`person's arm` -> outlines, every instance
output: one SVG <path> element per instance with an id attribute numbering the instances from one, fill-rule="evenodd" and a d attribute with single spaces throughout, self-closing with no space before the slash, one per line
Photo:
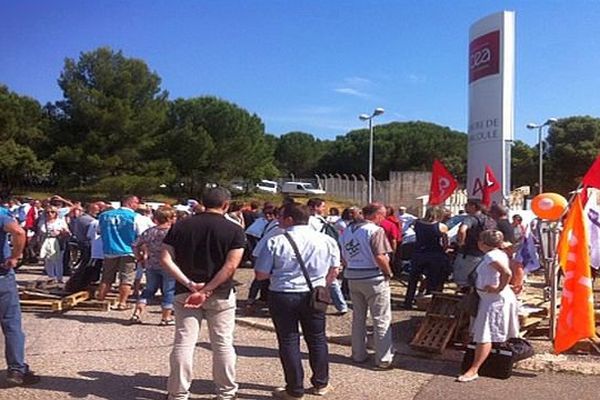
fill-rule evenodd
<path id="1" fill-rule="evenodd" d="M 511 270 L 497 261 L 490 262 L 490 266 L 496 270 L 500 273 L 500 281 L 497 286 L 491 285 L 486 285 L 484 288 L 485 291 L 491 293 L 500 293 L 506 286 L 510 280 L 512 275 Z"/>
<path id="2" fill-rule="evenodd" d="M 457 235 L 457 244 L 459 247 L 463 247 L 465 245 L 467 233 L 469 226 L 466 224 L 462 223 L 459 228 Z"/>
<path id="3" fill-rule="evenodd" d="M 389 257 L 388 255 L 392 250 L 388 240 L 383 229 L 379 228 L 370 238 L 371 250 L 374 256 L 375 261 L 377 265 L 382 272 L 386 279 L 390 279 L 393 275 L 390 265 Z"/>
<path id="4" fill-rule="evenodd" d="M 525 273 L 524 269 L 523 264 L 513 259 L 514 260 L 510 260 L 510 266 L 512 274 L 512 277 L 510 281 L 510 284 L 515 294 L 519 294 L 522 292 L 524 283 Z"/>
<path id="5" fill-rule="evenodd" d="M 16 221 L 12 221 L 4 225 L 4 231 L 11 235 L 11 239 L 12 247 L 11 255 L 4 262 L 4 267 L 8 269 L 16 267 L 25 247 L 26 240 L 26 236 L 25 232 Z"/>
<path id="6" fill-rule="evenodd" d="M 447 249 L 449 244 L 448 235 L 447 236 L 448 229 L 447 225 L 443 224 L 444 223 L 439 223 L 439 228 L 441 235 L 442 233 L 441 241 L 442 247 L 445 251 Z"/>
<path id="7" fill-rule="evenodd" d="M 330 252 L 331 256 L 329 260 L 330 267 L 326 276 L 326 286 L 329 287 L 337 277 L 341 271 L 341 263 L 342 265 L 340 249 L 336 241 L 332 239 L 329 242 Z"/>
<path id="8" fill-rule="evenodd" d="M 274 261 L 271 249 L 272 241 L 268 241 L 263 245 L 259 251 L 256 256 L 254 268 L 256 281 L 257 280 L 261 281 L 270 279 L 271 272 L 273 268 Z"/>
<path id="9" fill-rule="evenodd" d="M 161 252 L 160 261 L 162 268 L 180 283 L 191 291 L 194 292 L 204 285 L 194 282 L 189 279 L 181 270 L 174 260 L 175 259 L 174 252 L 174 248 L 170 245 L 163 243 Z"/>

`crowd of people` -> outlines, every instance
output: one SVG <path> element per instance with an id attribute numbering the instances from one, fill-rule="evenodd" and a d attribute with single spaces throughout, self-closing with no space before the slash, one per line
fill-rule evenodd
<path id="1" fill-rule="evenodd" d="M 522 289 L 522 266 L 511 256 L 524 237 L 519 221 L 508 223 L 506 210 L 497 204 L 486 210 L 477 200 L 469 200 L 454 244 L 448 238 L 448 212 L 440 207 L 430 207 L 422 219 L 379 203 L 343 209 L 328 208 L 324 199 L 313 198 L 303 205 L 288 197 L 279 205 L 267 202 L 263 206 L 232 201 L 228 190 L 219 187 L 207 190 L 201 202 L 190 201 L 185 211 L 165 205 L 153 210 L 134 196 L 124 196 L 118 209 L 100 201 L 85 205 L 56 196 L 42 201 L 26 199 L 20 204 L 13 201 L 0 206 L 0 245 L 6 248 L 0 260 L 0 310 L 7 347 L 8 378 L 16 385 L 38 381 L 23 360 L 23 340 L 14 271 L 21 252 L 30 260 L 42 259 L 47 277 L 62 283 L 68 260 L 69 242 L 80 250 L 79 270 L 66 285 L 80 285 L 99 281 L 97 297 L 103 300 L 117 279 L 119 284 L 117 310 L 132 310 L 131 324 L 143 323 L 145 308 L 160 288 L 162 294 L 160 326 L 175 325 L 175 340 L 171 354 L 168 384 L 169 399 L 187 399 L 193 376 L 193 354 L 202 319 L 206 319 L 213 353 L 213 377 L 218 399 L 233 399 L 236 395 L 234 332 L 236 302 L 233 276 L 239 264 L 254 266 L 255 278 L 250 286 L 246 312 L 252 313 L 260 301 L 267 305 L 276 331 L 286 386 L 272 392 L 275 399 L 296 399 L 304 397 L 304 373 L 301 360 L 299 327 L 307 344 L 312 375 L 310 393 L 321 396 L 330 391 L 328 349 L 325 329 L 326 313 L 314 303 L 331 301 L 339 316 L 347 313 L 352 302 L 352 361 L 358 364 L 370 363 L 376 371 L 393 368 L 392 317 L 390 281 L 395 275 L 408 275 L 408 287 L 403 307 L 412 308 L 419 283 L 426 293 L 442 290 L 450 275 L 461 291 L 473 286 L 481 299 L 472 330 L 477 347 L 473 364 L 457 381 L 468 382 L 478 378 L 478 369 L 489 354 L 492 343 L 505 341 L 518 333 L 515 293 Z M 372 356 L 367 353 L 367 314 L 372 318 L 375 350 Z M 416 238 L 408 247 L 403 239 L 410 231 Z M 128 301 L 133 293 L 138 299 L 133 309 Z M 7 234 L 12 236 L 12 252 L 8 249 Z M 140 283 L 144 274 L 146 285 L 140 293 Z"/>

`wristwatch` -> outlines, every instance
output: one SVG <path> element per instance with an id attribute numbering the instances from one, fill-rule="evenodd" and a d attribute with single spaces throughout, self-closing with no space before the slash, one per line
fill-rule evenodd
<path id="1" fill-rule="evenodd" d="M 194 281 L 190 280 L 188 280 L 185 285 L 190 291 L 194 292 L 196 291 L 195 287 L 196 283 Z"/>

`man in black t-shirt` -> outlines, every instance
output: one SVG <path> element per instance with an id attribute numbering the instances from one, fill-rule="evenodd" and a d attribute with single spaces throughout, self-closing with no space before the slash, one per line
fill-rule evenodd
<path id="1" fill-rule="evenodd" d="M 505 243 L 506 242 L 510 242 L 514 244 L 516 243 L 514 232 L 514 228 L 508 218 L 508 213 L 507 209 L 503 206 L 495 204 L 490 207 L 490 215 L 497 223 L 497 229 L 503 233 Z"/>
<path id="2" fill-rule="evenodd" d="M 198 337 L 202 319 L 206 319 L 210 335 L 213 355 L 213 381 L 215 382 L 218 399 L 226 400 L 235 398 L 238 386 L 235 382 L 235 365 L 236 357 L 233 341 L 236 301 L 232 281 L 233 275 L 241 260 L 245 243 L 245 237 L 242 227 L 224 218 L 230 202 L 230 194 L 226 189 L 218 187 L 209 190 L 203 198 L 203 203 L 206 208 L 206 212 L 188 218 L 175 224 L 164 239 L 161 264 L 177 280 L 175 304 L 176 331 L 174 344 L 170 359 L 171 370 L 168 382 L 169 399 L 187 399 L 193 376 L 193 354 Z"/>

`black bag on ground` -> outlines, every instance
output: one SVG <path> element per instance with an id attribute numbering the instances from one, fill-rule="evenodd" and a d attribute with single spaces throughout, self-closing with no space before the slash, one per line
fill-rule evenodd
<path id="1" fill-rule="evenodd" d="M 479 375 L 489 377 L 500 379 L 507 379 L 512 375 L 513 365 L 513 355 L 512 351 L 505 348 L 497 347 L 491 350 L 490 354 L 479 369 Z M 462 362 L 461 369 L 462 373 L 469 369 L 473 362 L 476 344 L 468 344 Z"/>
<path id="2" fill-rule="evenodd" d="M 505 346 L 512 351 L 513 357 L 513 362 L 516 362 L 524 360 L 533 356 L 535 353 L 534 349 L 530 342 L 525 339 L 521 338 L 511 338 L 506 342 Z"/>
<path id="3" fill-rule="evenodd" d="M 65 291 L 69 293 L 73 293 L 87 289 L 91 283 L 98 281 L 100 277 L 102 266 L 101 260 L 90 260 L 87 264 L 77 269 L 75 272 L 65 284 Z"/>

